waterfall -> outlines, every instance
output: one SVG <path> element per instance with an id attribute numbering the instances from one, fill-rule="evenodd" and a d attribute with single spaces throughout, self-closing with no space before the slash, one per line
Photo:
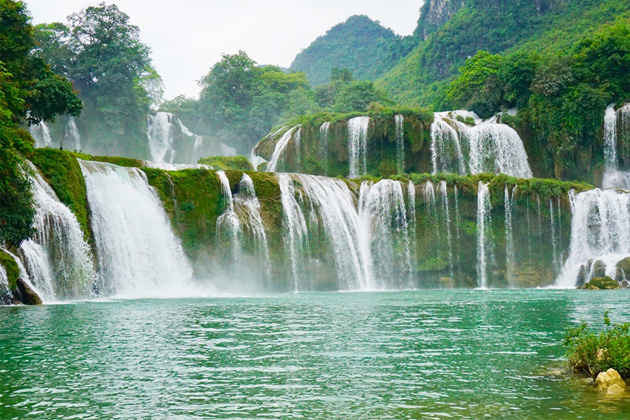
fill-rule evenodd
<path id="1" fill-rule="evenodd" d="M 172 163 L 175 155 L 173 148 L 174 134 L 174 129 L 173 120 L 175 117 L 173 114 L 165 112 L 159 112 L 154 115 L 148 114 L 148 129 L 147 134 L 152 160 L 162 162 Z"/>
<path id="2" fill-rule="evenodd" d="M 71 144 L 66 146 L 65 148 L 71 150 L 81 150 L 81 141 L 79 132 L 76 123 L 75 118 L 69 115 L 65 130 L 66 132 L 66 139 L 70 140 Z"/>
<path id="3" fill-rule="evenodd" d="M 615 104 L 613 103 L 608 106 L 605 112 L 604 123 L 604 153 L 606 168 L 606 170 L 617 170 L 618 161 L 617 156 L 617 113 L 614 108 Z"/>
<path id="4" fill-rule="evenodd" d="M 479 182 L 478 186 L 477 207 L 477 275 L 480 288 L 485 289 L 488 287 L 488 268 L 489 244 L 489 239 L 487 233 L 490 228 L 491 218 L 491 211 L 490 192 L 487 183 Z"/>
<path id="5" fill-rule="evenodd" d="M 455 218 L 456 248 L 456 263 L 459 269 L 460 265 L 460 255 L 461 239 L 460 226 L 462 222 L 459 207 L 459 195 L 457 185 L 454 185 L 453 190 L 455 214 Z"/>
<path id="6" fill-rule="evenodd" d="M 528 158 L 522 141 L 517 132 L 507 125 L 496 122 L 496 117 L 481 123 L 474 113 L 443 113 L 435 113 L 435 120 L 431 127 L 433 172 L 452 172 L 462 174 L 468 172 L 472 174 L 487 173 L 501 173 L 520 178 L 532 178 L 532 173 L 528 162 Z M 471 118 L 475 125 L 471 126 L 457 119 L 462 118 Z M 468 159 L 464 156 L 467 149 Z"/>
<path id="7" fill-rule="evenodd" d="M 465 160 L 457 131 L 447 122 L 442 119 L 436 117 L 430 128 L 431 134 L 431 150 L 433 174 L 440 173 L 454 172 L 462 175 L 467 173 Z"/>
<path id="8" fill-rule="evenodd" d="M 2 264 L 0 264 L 0 303 L 7 303 L 11 301 L 12 295 L 9 285 L 7 272 Z"/>
<path id="9" fill-rule="evenodd" d="M 281 157 L 283 157 L 285 149 L 296 131 L 296 130 L 300 129 L 300 125 L 288 129 L 277 142 L 274 149 L 271 159 L 267 166 L 267 172 L 276 172 L 278 168 L 278 164 Z"/>
<path id="10" fill-rule="evenodd" d="M 445 228 L 447 239 L 448 260 L 449 272 L 451 279 L 453 276 L 453 254 L 452 245 L 451 222 L 451 218 L 449 209 L 448 196 L 448 190 L 446 181 L 441 180 L 438 185 L 438 189 L 440 193 L 441 199 L 442 209 L 442 213 L 444 216 Z"/>
<path id="11" fill-rule="evenodd" d="M 359 216 L 363 221 L 362 225 L 366 232 L 363 236 L 371 243 L 371 258 L 373 265 L 374 287 L 381 289 L 393 284 L 397 287 L 412 287 L 412 270 L 408 220 L 402 185 L 400 182 L 391 180 L 382 180 L 375 184 L 368 182 L 361 183 Z"/>
<path id="12" fill-rule="evenodd" d="M 438 239 L 439 235 L 437 208 L 434 184 L 430 181 L 428 181 L 423 184 L 422 189 L 422 193 L 423 197 L 427 210 L 430 223 L 434 226 L 435 230 L 435 238 Z"/>
<path id="13" fill-rule="evenodd" d="M 192 271 L 179 240 L 172 231 L 169 220 L 156 193 L 149 185 L 145 173 L 138 168 L 125 168 L 105 163 L 83 161 L 79 160 L 85 180 L 95 245 L 98 257 L 99 286 L 97 291 L 102 295 L 116 295 L 124 297 L 171 296 L 186 293 L 192 278 Z"/>
<path id="14" fill-rule="evenodd" d="M 91 295 L 96 276 L 89 246 L 85 241 L 83 232 L 75 216 L 70 209 L 60 202 L 55 193 L 37 171 L 34 165 L 29 164 L 34 175 L 31 179 L 33 191 L 36 213 L 33 223 L 34 235 L 22 243 L 19 250 L 22 256 L 31 280 L 43 301 L 53 301 L 62 299 L 87 297 Z"/>
<path id="15" fill-rule="evenodd" d="M 560 269 L 560 259 L 559 252 L 560 246 L 558 242 L 557 223 L 555 219 L 555 212 L 553 204 L 553 201 L 550 197 L 549 201 L 550 221 L 550 228 L 552 241 L 553 263 L 553 268 L 556 275 Z"/>
<path id="16" fill-rule="evenodd" d="M 367 143 L 368 129 L 370 118 L 366 116 L 351 118 L 347 123 L 348 131 L 349 163 L 349 178 L 357 178 L 367 174 Z"/>
<path id="17" fill-rule="evenodd" d="M 324 122 L 319 129 L 320 140 L 321 144 L 321 148 L 324 152 L 324 172 L 327 176 L 328 172 L 328 161 L 329 157 L 328 148 L 329 134 L 330 126 L 330 122 Z"/>
<path id="18" fill-rule="evenodd" d="M 245 213 L 241 219 L 246 220 L 246 224 L 253 238 L 257 250 L 261 251 L 267 277 L 269 277 L 271 273 L 270 259 L 268 242 L 263 220 L 260 211 L 261 205 L 256 195 L 254 184 L 250 176 L 243 173 L 239 186 L 239 192 L 235 198 L 237 211 L 241 211 Z"/>
<path id="19" fill-rule="evenodd" d="M 556 281 L 556 286 L 564 288 L 574 288 L 578 282 L 578 277 L 582 277 L 582 281 L 588 281 L 591 277 L 605 275 L 619 279 L 617 272 L 617 263 L 630 256 L 630 194 L 611 190 L 594 189 L 576 195 L 571 191 L 570 196 L 573 214 L 572 221 L 569 255 Z"/>
<path id="20" fill-rule="evenodd" d="M 241 246 L 240 242 L 241 230 L 240 222 L 235 210 L 234 201 L 229 181 L 224 171 L 217 171 L 216 173 L 220 181 L 222 194 L 226 204 L 224 213 L 217 218 L 216 226 L 217 236 L 217 246 L 221 247 L 227 237 L 228 242 L 231 246 L 232 254 L 234 261 L 238 262 L 240 256 Z"/>
<path id="21" fill-rule="evenodd" d="M 397 151 L 397 161 L 398 173 L 400 174 L 404 173 L 405 169 L 404 160 L 404 116 L 400 114 L 396 114 L 395 117 L 396 137 Z"/>
<path id="22" fill-rule="evenodd" d="M 305 218 L 301 208 L 295 197 L 296 192 L 291 176 L 287 174 L 281 174 L 278 176 L 283 212 L 284 238 L 285 245 L 289 252 L 294 283 L 294 291 L 299 291 L 299 282 L 302 275 L 303 258 L 307 247 L 308 230 Z"/>
<path id="23" fill-rule="evenodd" d="M 513 282 L 515 269 L 515 253 L 513 233 L 513 213 L 514 199 L 517 188 L 515 185 L 512 190 L 511 197 L 510 195 L 507 184 L 505 184 L 504 193 L 505 223 L 506 256 L 507 279 L 510 284 Z"/>
<path id="24" fill-rule="evenodd" d="M 12 253 L 5 248 L 0 248 L 0 250 L 13 258 L 17 265 L 19 270 L 19 278 L 33 291 L 41 298 L 44 293 L 36 288 L 32 283 L 29 276 L 28 272 L 21 259 L 16 255 Z"/>
<path id="25" fill-rule="evenodd" d="M 410 248 L 411 260 L 415 266 L 417 258 L 417 230 L 416 207 L 416 190 L 415 185 L 411 179 L 408 183 L 407 191 L 408 199 L 408 214 L 409 226 Z"/>
<path id="26" fill-rule="evenodd" d="M 34 125 L 30 125 L 29 130 L 31 135 L 35 141 L 34 147 L 37 148 L 52 147 L 52 140 L 49 129 L 45 122 L 41 121 L 40 123 Z"/>

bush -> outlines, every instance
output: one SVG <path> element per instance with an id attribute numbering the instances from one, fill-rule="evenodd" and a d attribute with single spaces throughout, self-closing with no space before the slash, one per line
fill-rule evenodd
<path id="1" fill-rule="evenodd" d="M 568 362 L 575 372 L 589 374 L 594 380 L 599 373 L 611 368 L 615 370 L 625 379 L 630 378 L 630 323 L 612 324 L 607 311 L 604 315 L 605 330 L 599 333 L 590 330 L 587 324 L 583 322 L 577 327 L 569 329 L 565 336 L 564 345 L 569 347 L 567 353 Z"/>

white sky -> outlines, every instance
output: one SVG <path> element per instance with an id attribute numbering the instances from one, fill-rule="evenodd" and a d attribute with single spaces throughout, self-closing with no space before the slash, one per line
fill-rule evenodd
<path id="1" fill-rule="evenodd" d="M 260 64 L 273 64 L 288 68 L 296 55 L 329 28 L 355 14 L 364 14 L 402 35 L 410 35 L 415 28 L 423 0 L 146 0 L 108 0 L 107 3 L 115 3 L 124 12 L 130 16 L 132 24 L 139 26 L 142 40 L 151 48 L 153 63 L 165 82 L 167 100 L 181 94 L 197 96 L 199 92 L 196 80 L 200 79 L 221 57 L 221 53 L 234 53 L 241 49 Z M 101 2 L 94 0 L 25 0 L 35 23 L 66 22 L 65 16 Z"/>

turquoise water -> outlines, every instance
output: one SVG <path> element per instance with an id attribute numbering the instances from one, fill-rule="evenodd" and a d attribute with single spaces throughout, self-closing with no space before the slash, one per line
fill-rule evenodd
<path id="1" fill-rule="evenodd" d="M 607 400 L 563 369 L 561 340 L 565 329 L 583 319 L 601 325 L 602 313 L 610 308 L 613 321 L 630 321 L 630 293 L 626 291 L 425 291 L 416 292 L 297 294 L 255 298 L 188 299 L 93 302 L 37 307 L 0 307 L 0 418 L 340 418 L 561 418 L 630 418 L 630 400 Z"/>

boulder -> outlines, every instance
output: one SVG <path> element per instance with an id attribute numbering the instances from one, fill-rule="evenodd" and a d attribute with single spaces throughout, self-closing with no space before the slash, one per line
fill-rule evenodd
<path id="1" fill-rule="evenodd" d="M 455 286 L 455 282 L 452 278 L 448 277 L 440 277 L 439 281 L 440 281 L 441 286 L 445 288 L 454 288 Z"/>
<path id="2" fill-rule="evenodd" d="M 626 393 L 626 389 L 625 385 L 623 388 L 620 384 L 615 383 L 609 387 L 606 393 L 607 398 L 608 397 L 612 397 L 621 396 L 625 394 Z"/>
<path id="3" fill-rule="evenodd" d="M 608 276 L 602 277 L 593 277 L 590 281 L 580 288 L 587 290 L 605 290 L 620 289 L 621 287 L 617 281 Z"/>
<path id="4" fill-rule="evenodd" d="M 627 257 L 617 262 L 616 267 L 616 272 L 617 280 L 620 281 L 630 278 L 630 257 Z"/>
<path id="5" fill-rule="evenodd" d="M 604 372 L 600 372 L 595 380 L 594 385 L 595 389 L 602 391 L 609 391 L 611 387 L 615 386 L 615 388 L 610 392 L 614 393 L 621 389 L 624 393 L 627 387 L 626 384 L 617 371 L 611 368 Z"/>
<path id="6" fill-rule="evenodd" d="M 25 282 L 21 278 L 17 280 L 17 287 L 21 295 L 23 303 L 27 305 L 41 305 L 42 301 L 35 291 Z"/>

